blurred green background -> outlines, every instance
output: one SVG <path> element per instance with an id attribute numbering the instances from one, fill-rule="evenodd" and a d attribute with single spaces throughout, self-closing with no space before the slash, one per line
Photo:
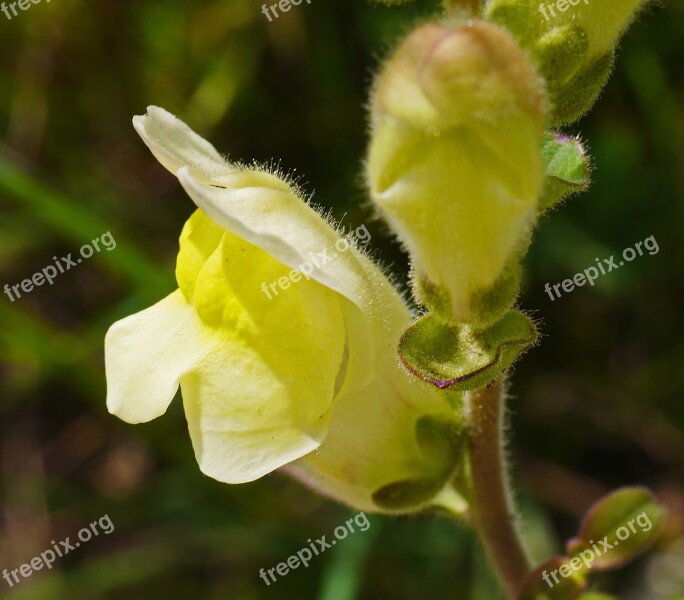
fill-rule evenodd
<path id="1" fill-rule="evenodd" d="M 0 596 L 20 600 L 61 600 L 162 598 L 324 600 L 496 600 L 498 594 L 474 536 L 466 529 L 433 516 L 392 520 L 376 517 L 367 533 L 359 533 L 267 588 L 258 575 L 348 519 L 351 513 L 277 473 L 246 486 L 226 486 L 202 476 L 195 462 L 180 402 L 153 423 L 132 427 L 108 415 L 105 405 L 102 339 L 111 322 L 151 304 L 176 287 L 173 275 L 178 234 L 194 207 L 175 179 L 158 165 L 133 130 L 130 118 L 155 103 L 179 115 L 234 160 L 270 162 L 298 175 L 315 200 L 348 225 L 368 224 L 377 253 L 406 283 L 406 260 L 380 223 L 371 220 L 360 174 L 366 138 L 366 96 L 381 56 L 417 21 L 431 15 L 435 1 L 391 9 L 357 0 L 311 0 L 269 24 L 258 0 L 90 0 L 58 0 L 34 5 L 10 21 L 0 16 L 0 286 L 15 284 L 109 230 L 118 243 L 114 251 L 100 253 L 15 302 L 0 296 L 0 569 L 13 569 L 106 513 L 116 528 L 11 589 L 0 579 Z M 552 555 L 575 530 L 582 513 L 602 494 L 625 483 L 651 485 L 671 513 L 664 535 L 651 554 L 625 569 L 598 578 L 601 588 L 629 600 L 663 600 L 684 597 L 684 255 L 684 4 L 669 2 L 646 13 L 626 37 L 612 81 L 590 115 L 568 131 L 581 134 L 591 150 L 595 170 L 592 188 L 541 221 L 529 257 L 522 307 L 534 313 L 545 336 L 541 345 L 526 355 L 514 372 L 509 449 L 529 540 L 539 559 Z M 551 303 L 543 289 L 653 234 L 661 249 Z"/>

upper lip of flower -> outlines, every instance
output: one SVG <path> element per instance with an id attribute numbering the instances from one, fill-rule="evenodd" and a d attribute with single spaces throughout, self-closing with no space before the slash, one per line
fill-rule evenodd
<path id="1" fill-rule="evenodd" d="M 184 123 L 163 109 L 155 106 L 149 106 L 147 115 L 133 118 L 134 127 L 153 153 L 168 170 L 175 174 L 190 197 L 214 222 L 266 251 L 285 265 L 295 269 L 310 255 L 320 251 L 325 247 L 332 248 L 340 235 L 305 201 L 298 189 L 279 177 L 258 168 L 245 168 L 228 163 L 210 143 L 195 133 Z M 394 297 L 394 310 L 403 309 L 408 319 L 408 309 L 377 266 L 359 252 L 347 252 L 314 271 L 311 277 L 349 300 L 366 313 L 369 303 Z M 382 289 L 377 290 L 377 281 L 382 281 Z"/>

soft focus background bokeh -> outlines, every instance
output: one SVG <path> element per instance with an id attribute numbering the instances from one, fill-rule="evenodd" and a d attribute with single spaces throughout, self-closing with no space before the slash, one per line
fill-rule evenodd
<path id="1" fill-rule="evenodd" d="M 157 103 L 183 118 L 234 160 L 271 162 L 299 175 L 305 188 L 347 225 L 367 224 L 379 255 L 406 281 L 406 260 L 381 225 L 370 218 L 360 174 L 366 138 L 365 96 L 380 58 L 417 18 L 424 19 L 437 3 L 427 1 L 392 9 L 356 0 L 311 0 L 270 23 L 260 12 L 260 0 L 57 0 L 34 5 L 9 21 L 0 13 L 0 284 L 15 284 L 109 230 L 117 242 L 116 250 L 102 252 L 14 302 L 0 295 L 0 569 L 13 569 L 107 513 L 116 527 L 11 589 L 0 578 L 0 596 L 18 600 L 167 599 L 238 600 L 494 600 L 498 596 L 475 538 L 465 529 L 433 516 L 394 520 L 374 517 L 369 531 L 356 534 L 267 588 L 258 575 L 345 521 L 352 514 L 277 473 L 250 485 L 227 487 L 201 475 L 193 455 L 180 402 L 151 424 L 130 426 L 108 415 L 104 405 L 103 337 L 109 324 L 156 301 L 175 287 L 173 272 L 178 234 L 194 207 L 175 179 L 160 167 L 132 129 L 130 117 Z M 598 578 L 602 588 L 630 600 L 667 600 L 684 597 L 684 253 L 684 4 L 679 0 L 648 11 L 626 37 L 613 79 L 591 114 L 569 131 L 581 133 L 591 150 L 595 169 L 593 187 L 541 221 L 530 255 L 522 306 L 535 314 L 545 335 L 541 345 L 526 355 L 514 373 L 510 451 L 529 539 L 541 559 L 572 535 L 583 512 L 599 495 L 626 483 L 652 486 L 671 512 L 664 535 L 652 553 L 625 569 Z M 551 303 L 543 289 L 653 234 L 661 249 Z"/>

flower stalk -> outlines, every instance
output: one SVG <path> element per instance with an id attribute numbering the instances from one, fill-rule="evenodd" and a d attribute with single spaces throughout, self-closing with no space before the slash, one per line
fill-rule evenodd
<path id="1" fill-rule="evenodd" d="M 503 420 L 504 416 L 505 392 L 500 380 L 488 386 L 470 393 L 468 410 L 472 497 L 471 509 L 474 523 L 480 535 L 488 555 L 497 572 L 509 598 L 515 599 L 525 577 L 532 568 L 516 524 L 516 519 L 505 461 Z"/>

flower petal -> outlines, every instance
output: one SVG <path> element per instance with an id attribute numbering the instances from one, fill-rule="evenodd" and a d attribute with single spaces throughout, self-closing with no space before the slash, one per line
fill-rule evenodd
<path id="1" fill-rule="evenodd" d="M 109 412 L 130 423 L 147 422 L 165 413 L 178 389 L 180 376 L 192 366 L 200 352 L 196 332 L 192 325 L 197 318 L 193 309 L 186 301 L 181 292 L 177 290 L 153 306 L 117 322 L 110 327 L 105 339 L 105 353 L 107 388 L 107 405 Z"/>
<path id="2" fill-rule="evenodd" d="M 401 513 L 416 510 L 418 506 L 389 509 L 376 503 L 374 493 L 397 482 L 418 481 L 427 477 L 435 479 L 436 486 L 425 503 L 434 505 L 441 486 L 447 487 L 449 476 L 455 465 L 437 464 L 434 457 L 421 448 L 416 434 L 419 421 L 426 416 L 458 427 L 458 408 L 462 400 L 462 394 L 430 388 L 397 367 L 394 352 L 388 351 L 378 369 L 378 376 L 367 386 L 347 390 L 337 401 L 327 437 L 318 450 L 285 467 L 286 471 L 319 492 L 344 502 L 359 510 L 371 512 L 379 511 Z M 450 504 L 456 510 L 461 510 L 464 501 L 460 498 Z M 456 461 L 460 453 L 454 452 L 451 460 Z"/>
<path id="3" fill-rule="evenodd" d="M 341 251 L 335 245 L 341 239 L 339 234 L 312 208 L 301 197 L 296 189 L 275 175 L 262 171 L 241 169 L 208 182 L 203 181 L 194 176 L 189 168 L 181 168 L 178 173 L 179 180 L 194 202 L 217 224 L 265 250 L 284 264 L 292 268 L 300 268 L 305 264 L 312 268 L 312 278 L 335 290 L 359 306 L 365 304 L 364 296 L 369 284 L 368 265 L 364 264 L 360 255 L 347 251 Z"/>
<path id="4" fill-rule="evenodd" d="M 228 483 L 240 483 L 253 480 L 307 454 L 319 446 L 327 433 L 346 340 L 346 335 L 339 295 L 316 282 L 304 280 L 289 283 L 288 289 L 280 289 L 277 296 L 265 296 L 263 285 L 287 276 L 285 267 L 263 251 L 229 232 L 225 232 L 220 245 L 205 263 L 195 282 L 194 307 L 213 341 L 211 352 L 181 379 L 185 410 L 198 463 L 205 474 Z"/>
<path id="5" fill-rule="evenodd" d="M 233 169 L 210 143 L 190 129 L 186 124 L 164 109 L 150 105 L 146 116 L 134 116 L 133 121 L 135 129 L 160 163 L 174 175 L 181 166 L 188 166 L 197 177 L 210 178 L 228 172 Z"/>
<path id="6" fill-rule="evenodd" d="M 201 210 L 196 210 L 186 222 L 183 228 L 179 241 L 180 246 L 175 273 L 179 288 L 188 300 L 192 299 L 197 278 L 205 263 L 216 249 L 222 240 L 225 230 L 213 222 Z"/>
<path id="7" fill-rule="evenodd" d="M 198 463 L 204 473 L 229 484 L 250 481 L 299 458 L 318 447 L 326 435 L 346 342 L 346 333 L 338 294 L 314 281 L 300 280 L 273 298 L 263 292 L 264 284 L 287 275 L 286 267 L 255 246 L 225 230 L 219 245 L 207 258 L 196 278 L 191 305 L 180 290 L 154 307 L 115 324 L 107 337 L 107 360 L 110 410 L 125 420 L 138 422 L 152 419 L 165 411 L 180 381 L 189 428 Z"/>
<path id="8" fill-rule="evenodd" d="M 304 262 L 313 269 L 312 278 L 335 290 L 361 307 L 381 299 L 403 309 L 403 303 L 379 269 L 359 252 L 341 250 L 346 246 L 340 243 L 340 235 L 310 206 L 304 201 L 298 189 L 280 177 L 262 170 L 234 166 L 226 162 L 214 148 L 179 119 L 159 107 L 149 106 L 147 115 L 134 117 L 135 128 L 153 153 L 164 166 L 177 176 L 192 199 L 214 222 L 264 250 L 291 268 L 299 268 Z M 374 289 L 373 298 L 367 298 L 368 288 Z"/>
<path id="9" fill-rule="evenodd" d="M 306 363 L 293 364 L 292 358 L 282 353 L 265 362 L 258 349 L 224 335 L 223 340 L 205 360 L 181 379 L 185 411 L 197 460 L 202 473 L 225 483 L 242 483 L 254 480 L 315 450 L 325 437 L 330 419 L 333 394 L 334 376 L 321 378 L 310 372 Z"/>
<path id="10" fill-rule="evenodd" d="M 329 226 L 324 219 L 298 196 L 296 191 L 284 181 L 269 173 L 243 170 L 214 180 L 212 184 L 205 183 L 192 176 L 188 169 L 180 169 L 179 179 L 192 199 L 213 221 L 242 238 L 263 249 L 280 262 L 299 271 L 309 270 L 311 278 L 334 290 L 351 302 L 343 304 L 350 350 L 350 371 L 357 377 L 368 380 L 373 376 L 377 343 L 382 331 L 391 323 L 406 326 L 410 323 L 410 315 L 401 297 L 377 266 L 352 246 L 345 250 L 338 233 Z"/>
<path id="11" fill-rule="evenodd" d="M 302 272 L 310 270 L 310 277 L 349 299 L 342 306 L 347 326 L 347 339 L 350 350 L 348 369 L 350 376 L 368 381 L 373 377 L 377 342 L 388 327 L 394 328 L 398 322 L 405 328 L 412 320 L 403 300 L 379 268 L 360 251 L 347 243 L 327 221 L 305 202 L 297 188 L 278 176 L 259 169 L 226 165 L 224 170 L 197 167 L 196 152 L 185 152 L 185 148 L 203 147 L 198 136 L 186 125 L 162 109 L 150 106 L 147 116 L 137 118 L 137 129 L 154 154 L 175 173 L 197 206 L 218 225 L 265 251 L 281 263 Z M 187 294 L 194 285 L 185 270 L 177 270 L 180 286 Z M 203 255 L 203 251 L 197 250 L 198 261 Z"/>

